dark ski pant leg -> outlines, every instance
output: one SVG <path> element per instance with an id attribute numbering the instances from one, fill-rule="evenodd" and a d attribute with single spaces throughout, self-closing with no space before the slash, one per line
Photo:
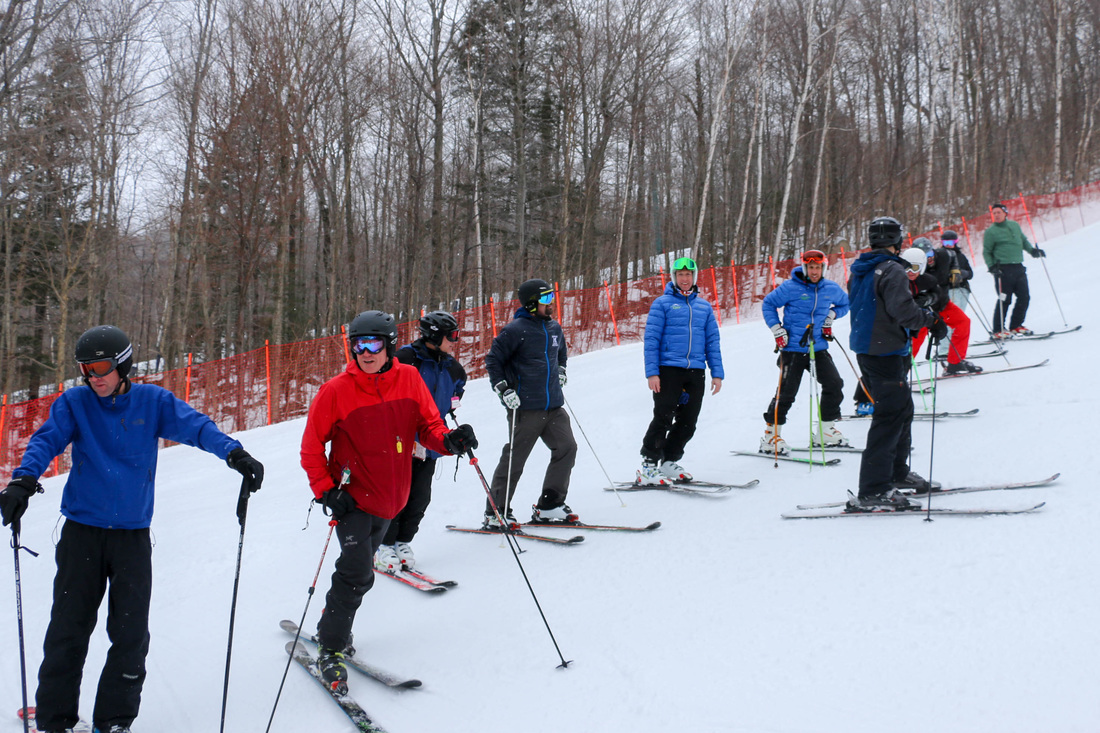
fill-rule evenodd
<path id="1" fill-rule="evenodd" d="M 651 421 L 643 438 L 641 455 L 648 460 L 659 462 L 665 459 L 665 447 L 676 416 L 676 411 L 684 389 L 687 369 L 675 367 L 660 366 L 659 373 L 660 391 L 653 393 L 653 411 Z"/>
<path id="2" fill-rule="evenodd" d="M 404 509 L 391 521 L 382 543 L 390 546 L 397 542 L 410 543 L 416 536 L 422 519 L 431 500 L 431 485 L 435 470 L 436 459 L 421 460 L 414 458 L 412 462 L 412 474 L 409 498 Z"/>
<path id="3" fill-rule="evenodd" d="M 541 434 L 547 413 L 539 410 L 508 410 L 509 434 L 513 433 L 512 421 L 515 420 L 514 437 L 503 447 L 500 460 L 494 472 L 491 484 L 492 499 L 501 512 L 506 512 L 510 507 L 511 500 L 515 493 L 516 485 L 521 476 L 530 453 Z M 485 511 L 487 515 L 493 511 L 487 499 Z M 509 461 L 511 465 L 511 472 L 509 476 Z"/>
<path id="4" fill-rule="evenodd" d="M 908 383 L 909 356 L 873 356 L 858 354 L 857 359 L 866 387 L 875 401 L 875 409 L 861 461 L 859 480 L 859 497 L 864 498 L 884 493 L 893 487 L 893 482 L 907 476 L 912 422 L 914 411 L 911 389 Z"/>
<path id="5" fill-rule="evenodd" d="M 683 456 L 686 445 L 694 435 L 706 388 L 705 383 L 705 369 L 688 369 L 682 389 L 687 396 L 686 401 L 681 400 L 676 406 L 672 428 L 669 432 L 664 449 L 664 460 L 679 461 Z"/>
<path id="6" fill-rule="evenodd" d="M 778 424 L 783 426 L 786 422 L 786 417 L 798 394 L 804 370 L 808 369 L 809 361 L 808 355 L 800 352 L 781 351 L 777 360 L 777 364 L 782 371 L 777 398 L 773 397 L 763 415 L 765 422 L 769 425 Z"/>
<path id="7" fill-rule="evenodd" d="M 43 646 L 43 659 L 39 672 L 39 681 L 36 697 L 36 721 L 40 730 L 62 730 L 75 726 L 79 720 L 78 711 L 80 685 L 90 637 L 95 628 L 98 610 L 106 588 L 107 577 L 104 566 L 102 537 L 92 527 L 66 519 L 55 552 L 57 571 L 54 581 L 51 615 Z"/>
<path id="8" fill-rule="evenodd" d="M 148 653 L 150 637 L 148 627 L 152 574 L 150 533 L 148 529 L 132 530 L 101 530 L 107 533 L 109 587 L 107 592 L 108 610 L 106 628 L 111 644 L 100 678 L 93 714 L 93 723 L 103 731 L 114 725 L 129 726 L 137 716 L 146 672 L 145 661 Z"/>
<path id="9" fill-rule="evenodd" d="M 843 397 L 843 391 L 844 383 L 830 354 L 826 351 L 815 352 L 815 364 L 818 382 L 821 386 L 821 421 L 835 421 L 841 419 L 841 411 L 840 407 Z"/>
<path id="10" fill-rule="evenodd" d="M 562 407 L 547 411 L 544 425 L 540 437 L 552 454 L 544 478 L 542 490 L 537 505 L 540 509 L 551 509 L 565 503 L 577 452 L 577 444 L 574 437 L 568 412 Z"/>
<path id="11" fill-rule="evenodd" d="M 1026 269 L 1023 265 L 1016 265 L 1012 274 L 1012 281 L 1011 285 L 1016 299 L 1015 305 L 1012 312 L 1008 330 L 1011 330 L 1024 325 L 1030 300 L 1029 286 Z"/>
<path id="12" fill-rule="evenodd" d="M 998 300 L 995 306 L 993 317 L 993 329 L 994 333 L 1004 330 L 1009 330 L 1023 325 L 1028 308 L 1030 299 L 1026 268 L 1021 264 L 1001 265 L 1001 274 L 995 277 L 995 289 L 998 293 Z M 1016 300 L 1015 307 L 1009 312 L 1014 296 Z M 1009 319 L 1007 328 L 1003 327 L 1005 319 Z"/>
<path id="13" fill-rule="evenodd" d="M 373 557 L 384 537 L 390 521 L 355 509 L 341 518 L 335 529 L 341 548 L 341 553 L 336 562 L 330 589 L 326 597 L 326 604 L 317 628 L 318 637 L 322 646 L 332 649 L 344 649 L 350 641 L 353 623 L 364 596 L 374 584 Z"/>

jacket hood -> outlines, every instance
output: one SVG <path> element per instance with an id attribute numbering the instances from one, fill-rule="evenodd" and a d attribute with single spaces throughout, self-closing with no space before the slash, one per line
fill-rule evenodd
<path id="1" fill-rule="evenodd" d="M 862 254 L 851 266 L 851 271 L 853 274 L 862 275 L 872 271 L 883 261 L 892 259 L 896 260 L 898 256 L 885 252 L 876 250 Z"/>

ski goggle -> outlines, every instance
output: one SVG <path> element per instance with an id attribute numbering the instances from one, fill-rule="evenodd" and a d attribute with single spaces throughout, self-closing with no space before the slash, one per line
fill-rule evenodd
<path id="1" fill-rule="evenodd" d="M 381 352 L 385 349 L 386 345 L 385 341 L 382 337 L 374 335 L 363 336 L 355 337 L 350 340 L 350 347 L 352 352 L 358 356 L 368 351 L 371 354 L 377 354 Z"/>
<path id="2" fill-rule="evenodd" d="M 819 250 L 809 250 L 802 254 L 802 262 L 805 264 L 814 263 L 827 264 L 827 259 L 825 253 Z"/>
<path id="3" fill-rule="evenodd" d="M 944 239 L 940 241 L 943 247 L 954 248 L 957 244 L 958 240 L 950 239 Z"/>
<path id="4" fill-rule="evenodd" d="M 919 275 L 921 271 L 920 264 L 918 263 L 913 263 L 906 261 L 907 267 L 910 272 Z"/>
<path id="5" fill-rule="evenodd" d="M 695 260 L 689 257 L 682 257 L 675 260 L 672 268 L 673 272 L 684 270 L 695 272 L 698 269 Z"/>
<path id="6" fill-rule="evenodd" d="M 555 299 L 555 295 L 553 291 L 548 291 L 541 294 L 538 299 L 538 303 L 543 304 L 549 304 L 553 303 Z"/>
<path id="7" fill-rule="evenodd" d="M 85 378 L 94 377 L 101 378 L 106 377 L 109 373 L 117 368 L 118 362 L 112 358 L 86 362 L 79 362 L 78 365 L 82 374 Z"/>
<path id="8" fill-rule="evenodd" d="M 460 334 L 458 330 L 454 330 L 446 334 L 445 337 L 448 341 L 452 342 L 456 342 L 460 339 Z"/>

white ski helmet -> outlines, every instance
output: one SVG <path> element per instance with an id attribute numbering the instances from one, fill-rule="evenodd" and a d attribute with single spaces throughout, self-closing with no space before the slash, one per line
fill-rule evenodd
<path id="1" fill-rule="evenodd" d="M 907 262 L 909 271 L 916 274 L 918 276 L 924 273 L 926 268 L 927 258 L 926 253 L 921 249 L 914 246 L 903 251 L 899 256 Z"/>

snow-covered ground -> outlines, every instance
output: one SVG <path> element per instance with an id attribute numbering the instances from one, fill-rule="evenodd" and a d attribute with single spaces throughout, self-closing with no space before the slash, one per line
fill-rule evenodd
<path id="1" fill-rule="evenodd" d="M 981 409 L 979 417 L 939 421 L 914 425 L 914 469 L 950 485 L 1032 479 L 1062 472 L 1059 483 L 1043 489 L 972 494 L 939 500 L 946 506 L 1048 504 L 1039 513 L 1010 517 L 911 517 L 787 521 L 778 516 L 799 503 L 838 500 L 857 485 L 858 456 L 844 454 L 839 467 L 815 468 L 728 455 L 731 448 L 755 450 L 777 374 L 770 332 L 758 321 L 722 329 L 727 378 L 720 395 L 706 397 L 698 430 L 683 461 L 699 478 L 740 482 L 759 477 L 759 487 L 714 498 L 649 493 L 613 494 L 582 432 L 569 503 L 589 522 L 639 524 L 661 520 L 661 530 L 639 535 L 590 533 L 581 546 L 524 545 L 522 560 L 570 668 L 564 671 L 511 554 L 496 537 L 448 533 L 443 525 L 479 522 L 484 494 L 471 466 L 441 460 L 433 502 L 414 546 L 423 568 L 459 582 L 458 588 L 435 597 L 380 578 L 357 615 L 356 644 L 379 664 L 425 680 L 421 690 L 393 691 L 352 673 L 352 693 L 391 733 L 728 731 L 881 733 L 885 731 L 1094 732 L 1100 728 L 1099 532 L 1093 449 L 1100 398 L 1094 386 L 1098 223 L 1043 244 L 1066 318 L 1082 332 L 1008 346 L 1014 366 L 1050 359 L 1044 368 L 942 383 L 937 409 Z M 222 462 L 192 448 L 163 450 L 159 469 L 151 652 L 138 733 L 189 733 L 217 731 L 238 531 L 233 509 L 239 480 Z M 328 529 L 319 511 L 306 520 L 309 492 L 297 458 L 302 420 L 241 433 L 240 439 L 268 468 L 264 488 L 252 501 L 245 543 L 226 730 L 264 731 L 285 665 L 283 618 L 300 619 Z M 613 479 L 632 479 L 651 404 L 643 373 L 640 343 L 575 357 L 566 394 L 582 429 Z M 24 520 L 23 542 L 43 555 L 22 557 L 23 600 L 32 695 L 49 608 L 62 479 L 49 479 Z M 353 731 L 352 725 L 300 668 L 290 668 L 272 731 Z M 19 677 L 12 562 L 1 568 L 3 655 L 0 673 L 0 729 L 18 731 Z M 485 472 L 490 474 L 506 438 L 504 412 L 484 379 L 471 384 L 459 416 L 477 428 Z M 1041 263 L 1028 259 L 1033 304 L 1027 323 L 1038 332 L 1063 326 Z M 87 665 L 81 709 L 89 716 L 107 642 L 101 615 Z M 534 501 L 548 453 L 539 445 L 518 490 L 517 513 Z M 786 430 L 793 444 L 808 440 L 808 379 Z M 305 626 L 315 625 L 338 549 L 331 546 Z M 973 284 L 987 314 L 993 302 L 991 280 L 982 267 Z M 863 444 L 867 422 L 842 424 L 854 444 Z M 842 354 L 833 347 L 849 395 L 855 380 Z"/>

